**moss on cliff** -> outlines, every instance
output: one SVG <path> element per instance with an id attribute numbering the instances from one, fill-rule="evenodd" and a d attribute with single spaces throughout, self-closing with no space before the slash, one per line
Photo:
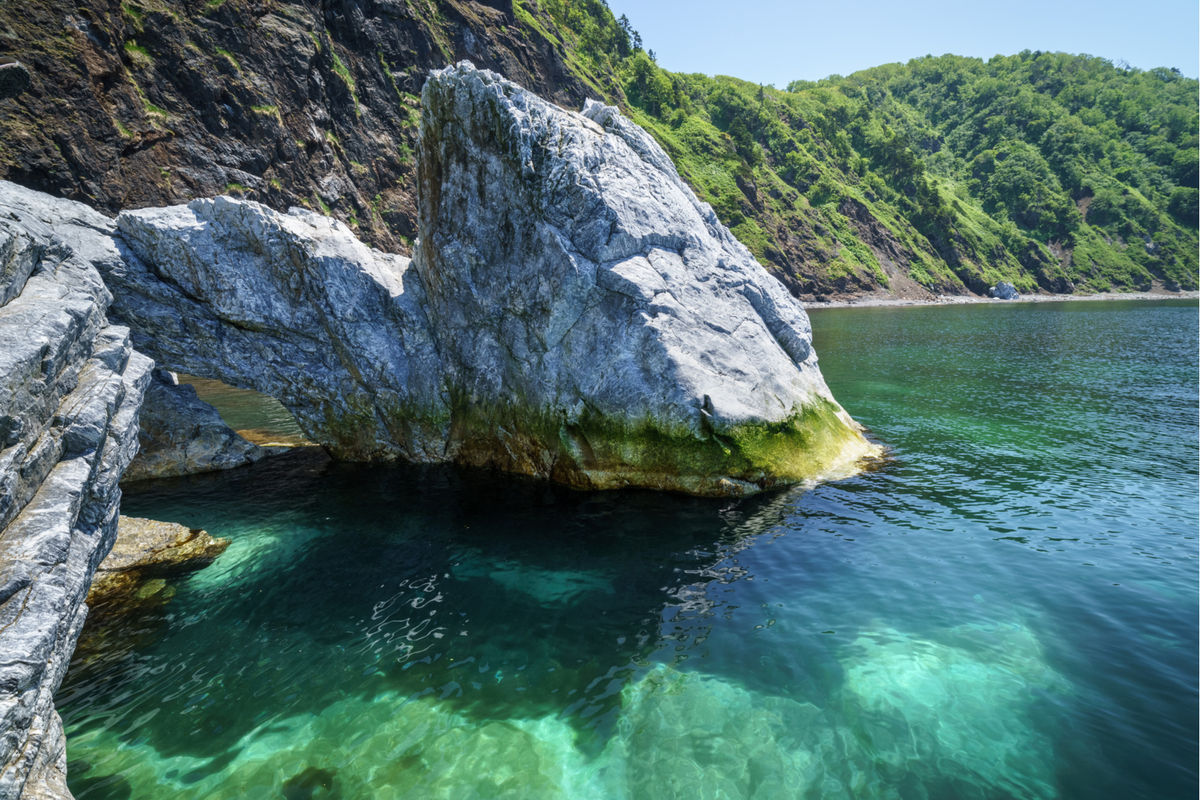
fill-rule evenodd
<path id="1" fill-rule="evenodd" d="M 457 462 L 473 466 L 486 466 L 529 475 L 549 475 L 555 480 L 581 489 L 607 489 L 637 486 L 707 495 L 749 494 L 770 487 L 804 483 L 851 473 L 861 459 L 878 452 L 836 404 L 821 398 L 779 422 L 723 425 L 716 428 L 702 419 L 695 430 L 648 417 L 622 420 L 588 410 L 572 421 L 565 413 L 523 408 L 514 404 L 488 405 L 459 403 L 452 414 L 451 433 Z"/>

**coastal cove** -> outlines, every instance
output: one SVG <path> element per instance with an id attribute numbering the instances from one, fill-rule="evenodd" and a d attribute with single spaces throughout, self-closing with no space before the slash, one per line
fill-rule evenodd
<path id="1" fill-rule="evenodd" d="M 531 480 L 453 468 L 334 464 L 317 457 L 313 448 L 228 472 L 127 485 L 121 512 L 196 525 L 233 542 L 213 566 L 177 582 L 171 602 L 124 622 L 114 637 L 85 632 L 57 701 L 67 732 L 70 788 L 77 798 L 240 797 L 660 797 L 665 796 L 812 797 L 1193 797 L 1197 789 L 1197 302 L 1114 301 L 813 310 L 812 324 L 822 372 L 836 397 L 890 454 L 878 469 L 841 481 L 743 499 L 709 499 L 643 492 L 582 493 Z"/>

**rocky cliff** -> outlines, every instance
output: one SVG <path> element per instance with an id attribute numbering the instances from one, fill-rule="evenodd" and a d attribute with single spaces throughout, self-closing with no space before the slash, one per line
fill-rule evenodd
<path id="1" fill-rule="evenodd" d="M 565 68 L 561 48 L 518 22 L 511 0 L 440 0 L 434 4 L 386 0 L 219 0 L 165 3 L 160 0 L 8 0 L 0 6 L 0 56 L 17 56 L 28 68 L 33 84 L 19 96 L 0 105 L 0 178 L 87 203 L 109 213 L 143 206 L 172 204 L 225 193 L 248 196 L 281 210 L 293 205 L 336 214 L 365 240 L 394 252 L 405 252 L 415 232 L 415 151 L 419 92 L 428 70 L 467 57 L 555 100 L 577 103 L 584 99 L 583 83 Z"/>
<path id="2" fill-rule="evenodd" d="M 110 296 L 85 253 L 73 250 L 65 241 L 74 230 L 87 240 L 104 217 L 85 208 L 7 185 L 0 207 L 0 759 L 0 798 L 65 797 L 65 743 L 53 700 L 87 612 L 84 602 L 94 569 L 110 548 L 116 531 L 120 477 L 136 449 L 137 414 L 152 362 L 132 350 L 127 329 L 109 324 L 105 312 Z"/>

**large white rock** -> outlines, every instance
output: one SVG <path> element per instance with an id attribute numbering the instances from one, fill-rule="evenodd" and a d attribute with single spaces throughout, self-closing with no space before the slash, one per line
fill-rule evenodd
<path id="1" fill-rule="evenodd" d="M 60 210 L 71 246 L 99 269 L 114 296 L 113 313 L 131 327 L 136 345 L 166 368 L 211 377 L 276 396 L 311 437 L 342 459 L 452 461 L 549 478 L 583 488 L 639 486 L 707 494 L 740 494 L 847 473 L 873 448 L 830 394 L 817 366 L 808 319 L 800 306 L 686 187 L 661 147 L 614 109 L 590 102 L 581 114 L 558 108 L 494 74 L 464 63 L 432 74 L 424 90 L 419 159 L 420 239 L 412 261 L 368 248 L 343 224 L 299 208 L 282 214 L 256 203 L 218 196 L 180 206 L 123 212 L 115 223 L 82 207 Z M 11 258 L 1 274 L 21 275 L 28 265 Z"/>
<path id="2" fill-rule="evenodd" d="M 412 264 L 425 283 L 431 327 L 444 367 L 457 459 L 551 477 L 585 487 L 637 485 L 705 493 L 738 493 L 845 472 L 872 448 L 832 397 L 819 371 L 805 311 L 691 192 L 657 143 L 613 108 L 589 102 L 581 114 L 560 109 L 496 75 L 465 63 L 433 73 L 424 87 L 419 161 L 420 239 Z"/>

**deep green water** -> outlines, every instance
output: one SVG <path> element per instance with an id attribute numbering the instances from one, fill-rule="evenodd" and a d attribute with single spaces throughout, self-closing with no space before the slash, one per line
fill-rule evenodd
<path id="1" fill-rule="evenodd" d="M 1195 303 L 1087 303 L 819 311 L 812 314 L 823 371 L 839 400 L 893 452 L 883 469 L 834 484 L 737 502 L 637 493 L 579 494 L 524 481 L 435 469 L 323 465 L 309 453 L 221 475 L 172 481 L 127 492 L 124 512 L 196 524 L 234 541 L 214 566 L 185 580 L 167 607 L 132 622 L 122 636 L 87 643 L 59 695 L 68 733 L 71 788 L 79 798 L 993 798 L 1195 798 L 1197 794 L 1197 309 Z"/>

